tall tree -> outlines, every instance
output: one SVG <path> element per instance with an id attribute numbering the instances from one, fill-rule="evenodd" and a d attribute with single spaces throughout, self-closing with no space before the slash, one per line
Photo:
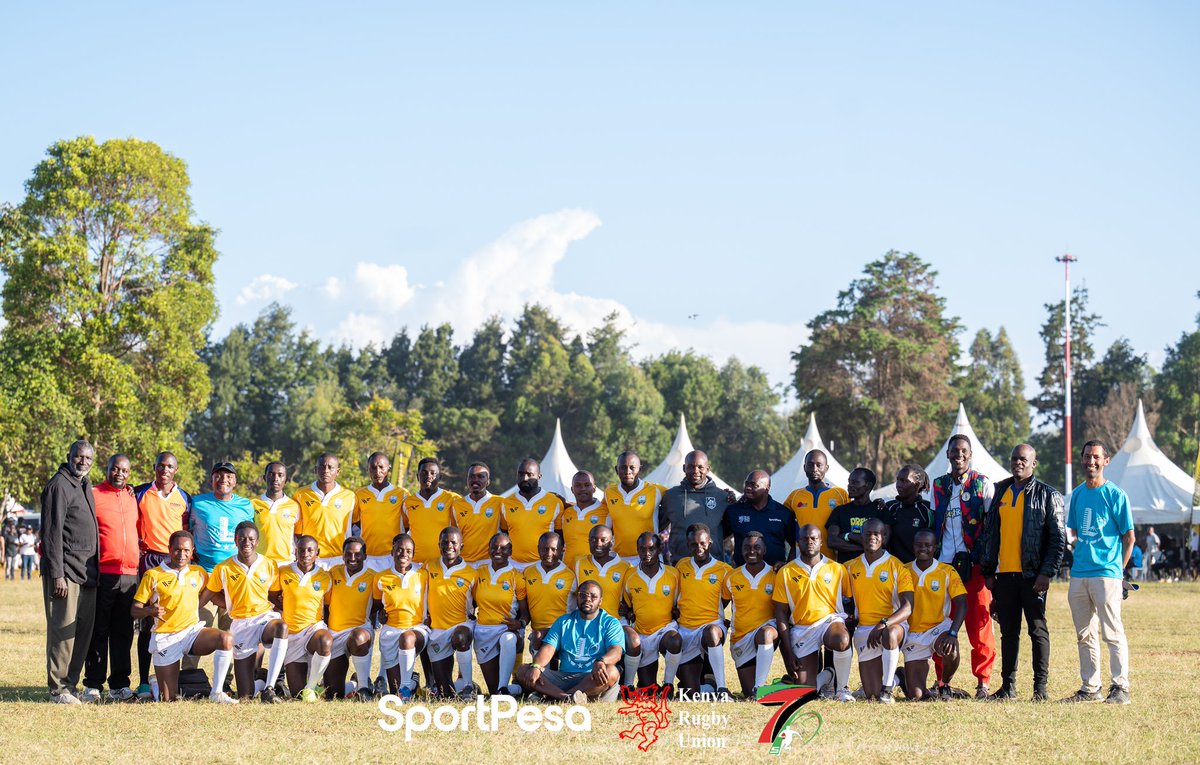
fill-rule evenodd
<path id="1" fill-rule="evenodd" d="M 708 453 L 713 470 L 735 487 L 740 487 L 748 472 L 757 468 L 773 472 L 787 460 L 790 451 L 786 418 L 776 410 L 781 398 L 761 369 L 755 366 L 745 367 L 737 358 L 731 358 L 721 369 L 719 375 L 721 395 L 716 411 L 701 423 L 694 435 L 698 446 Z"/>
<path id="2" fill-rule="evenodd" d="M 33 486 L 44 481 L 73 436 L 88 436 L 98 448 L 97 466 L 116 449 L 130 454 L 136 467 L 152 464 L 154 453 L 167 447 L 177 452 L 185 466 L 193 460 L 182 444 L 184 420 L 205 406 L 210 390 L 208 372 L 197 353 L 216 314 L 212 269 L 217 256 L 212 228 L 195 220 L 185 163 L 149 142 L 132 139 L 98 142 L 90 136 L 54 143 L 25 186 L 26 196 L 19 206 L 7 208 L 0 222 L 0 267 L 4 271 L 3 308 L 6 324 L 0 336 L 0 381 L 10 402 L 32 422 L 18 433 L 24 455 L 8 469 L 26 475 Z"/>
<path id="3" fill-rule="evenodd" d="M 1024 399 L 1024 383 L 1021 365 L 1005 329 L 1001 327 L 994 337 L 987 329 L 979 329 L 969 349 L 970 362 L 957 381 L 957 394 L 967 411 L 977 435 L 987 450 L 1003 459 L 1015 445 L 1028 439 L 1030 435 L 1030 414 L 1028 402 Z"/>
<path id="4" fill-rule="evenodd" d="M 1156 378 L 1155 389 L 1161 405 L 1161 417 L 1157 433 L 1157 443 L 1170 458 L 1189 472 L 1194 468 L 1200 448 L 1200 366 L 1200 315 L 1196 315 L 1197 329 L 1191 332 L 1183 333 L 1174 345 L 1166 349 L 1166 356 L 1162 369 Z"/>
<path id="5" fill-rule="evenodd" d="M 595 371 L 598 387 L 593 418 L 606 422 L 600 442 L 595 445 L 596 454 L 588 461 L 594 471 L 603 471 L 615 464 L 617 454 L 630 448 L 644 454 L 664 454 L 669 447 L 671 431 L 663 425 L 664 399 L 646 372 L 633 361 L 624 332 L 616 326 L 617 314 L 606 316 L 604 322 L 588 334 L 588 351 L 591 364 Z M 606 477 L 597 477 L 598 481 L 606 481 Z"/>
<path id="6" fill-rule="evenodd" d="M 792 354 L 795 365 L 795 385 L 801 409 L 814 412 L 820 422 L 836 423 L 843 447 L 838 448 L 882 476 L 889 475 L 904 462 L 928 457 L 941 438 L 941 424 L 954 409 L 955 397 L 946 372 L 956 364 L 958 321 L 945 315 L 945 299 L 936 294 L 936 271 L 914 254 L 889 251 L 882 259 L 866 265 L 863 276 L 838 295 L 837 308 L 818 315 L 808 323 L 810 341 Z"/>
<path id="7" fill-rule="evenodd" d="M 1085 439 L 1099 438 L 1112 450 L 1120 448 L 1131 427 L 1138 399 L 1143 399 L 1149 424 L 1153 426 L 1157 420 L 1157 403 L 1152 389 L 1153 371 L 1145 355 L 1136 353 L 1127 339 L 1122 337 L 1113 342 L 1100 361 L 1089 368 L 1085 368 L 1079 376 L 1078 389 L 1079 424 L 1076 431 Z"/>
<path id="8" fill-rule="evenodd" d="M 718 368 L 709 357 L 699 355 L 690 349 L 685 352 L 673 350 L 661 356 L 643 362 L 642 366 L 650 380 L 661 394 L 664 400 L 662 424 L 672 438 L 677 428 L 680 416 L 684 416 L 690 428 L 694 430 L 704 425 L 707 420 L 717 412 L 721 396 L 721 385 Z"/>

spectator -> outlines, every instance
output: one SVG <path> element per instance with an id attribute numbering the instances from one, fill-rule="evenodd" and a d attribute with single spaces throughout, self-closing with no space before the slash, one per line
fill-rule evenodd
<path id="1" fill-rule="evenodd" d="M 38 538 L 31 526 L 23 526 L 18 543 L 18 548 L 21 558 L 21 579 L 32 579 L 37 556 Z"/>
<path id="2" fill-rule="evenodd" d="M 1143 578 L 1143 554 L 1141 548 L 1135 544 L 1133 549 L 1129 563 L 1125 568 L 1125 578 L 1130 579 L 1136 579 Z"/>
<path id="3" fill-rule="evenodd" d="M 0 542 L 3 546 L 5 570 L 5 578 L 13 581 L 16 577 L 17 570 L 20 565 L 19 538 L 21 532 L 16 523 L 15 517 L 9 516 L 4 523 Z"/>

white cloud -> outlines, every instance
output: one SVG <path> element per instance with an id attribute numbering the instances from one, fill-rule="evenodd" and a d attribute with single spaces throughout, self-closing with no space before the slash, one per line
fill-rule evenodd
<path id="1" fill-rule="evenodd" d="M 235 298 L 238 305 L 245 305 L 252 302 L 276 300 L 295 289 L 298 285 L 284 277 L 265 274 L 257 277 L 244 287 Z"/>
<path id="2" fill-rule="evenodd" d="M 343 286 L 341 280 L 333 276 L 329 276 L 319 290 L 327 297 L 335 300 L 341 296 L 343 290 Z"/>
<path id="3" fill-rule="evenodd" d="M 359 313 L 351 312 L 338 325 L 333 334 L 335 339 L 339 342 L 347 342 L 356 347 L 362 347 L 369 344 L 373 344 L 380 347 L 390 340 L 393 333 L 385 330 L 384 323 L 380 317 Z"/>
<path id="4" fill-rule="evenodd" d="M 386 313 L 397 313 L 413 298 L 415 291 L 408 283 L 408 273 L 406 268 L 400 265 L 383 265 L 359 262 L 355 270 L 355 282 L 360 293 L 380 310 Z"/>

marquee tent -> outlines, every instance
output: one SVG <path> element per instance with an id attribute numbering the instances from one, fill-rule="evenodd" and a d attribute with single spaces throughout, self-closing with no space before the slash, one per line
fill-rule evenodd
<path id="1" fill-rule="evenodd" d="M 803 470 L 805 459 L 810 450 L 817 449 L 825 453 L 828 460 L 828 469 L 826 475 L 826 481 L 835 486 L 845 487 L 850 473 L 835 459 L 829 449 L 824 445 L 815 421 L 815 415 L 810 415 L 810 422 L 799 447 L 792 458 L 771 476 L 771 497 L 781 502 L 795 489 L 807 485 L 808 479 Z"/>
<path id="2" fill-rule="evenodd" d="M 969 422 L 964 406 L 960 403 L 954 426 L 932 461 L 924 468 L 931 480 L 950 472 L 949 460 L 946 456 L 950 438 L 958 434 L 966 435 L 970 440 L 972 451 L 971 467 L 989 478 L 994 483 L 1010 477 L 1011 473 L 1003 467 L 990 455 L 979 440 Z M 888 499 L 897 496 L 894 482 L 872 493 L 873 497 Z"/>
<path id="3" fill-rule="evenodd" d="M 571 485 L 574 476 L 578 469 L 570 458 L 563 441 L 561 430 L 561 421 L 556 419 L 555 431 L 550 445 L 540 464 L 542 477 L 540 484 L 542 489 L 557 493 L 569 502 L 572 502 Z M 502 495 L 511 496 L 517 492 L 515 484 Z"/>
<path id="4" fill-rule="evenodd" d="M 658 484 L 670 488 L 680 483 L 684 477 L 683 467 L 685 456 L 694 449 L 687 431 L 684 417 L 681 415 L 679 429 L 672 445 L 665 459 L 652 471 L 644 476 L 645 481 Z M 723 490 L 731 487 L 714 473 L 710 472 L 710 478 Z"/>
<path id="5" fill-rule="evenodd" d="M 1168 524 L 1193 522 L 1195 480 L 1179 467 L 1172 463 L 1156 445 L 1146 422 L 1143 405 L 1140 399 L 1130 433 L 1119 451 L 1114 455 L 1105 471 L 1105 477 L 1123 489 L 1129 497 L 1136 524 Z"/>

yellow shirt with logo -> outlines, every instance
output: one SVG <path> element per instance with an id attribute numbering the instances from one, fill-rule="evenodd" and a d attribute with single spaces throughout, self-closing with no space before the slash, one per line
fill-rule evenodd
<path id="1" fill-rule="evenodd" d="M 1004 493 L 999 506 L 999 532 L 1000 538 L 997 573 L 1018 573 L 1022 572 L 1021 557 L 1021 539 L 1024 521 L 1025 492 L 1011 487 Z"/>
<path id="2" fill-rule="evenodd" d="M 753 574 L 744 565 L 730 571 L 722 587 L 722 598 L 731 603 L 732 621 L 731 629 L 732 633 L 731 639 L 734 643 L 756 630 L 774 617 L 775 572 L 770 565 L 764 565 L 757 575 Z"/>
<path id="3" fill-rule="evenodd" d="M 816 494 L 807 486 L 791 491 L 783 504 L 793 512 L 800 527 L 809 524 L 816 525 L 822 532 L 822 554 L 831 559 L 837 558 L 828 544 L 826 525 L 833 510 L 838 506 L 850 502 L 846 490 L 840 487 L 831 486 Z"/>
<path id="4" fill-rule="evenodd" d="M 678 602 L 680 614 L 678 622 L 682 628 L 694 629 L 715 621 L 722 620 L 724 616 L 724 608 L 722 602 L 722 593 L 726 578 L 733 569 L 727 564 L 712 557 L 705 566 L 700 566 L 690 557 L 677 562 L 676 567 L 680 576 L 680 594 Z"/>
<path id="5" fill-rule="evenodd" d="M 598 526 L 611 526 L 606 504 L 600 498 L 596 498 L 588 508 L 582 509 L 574 505 L 566 505 L 562 519 L 562 534 L 565 547 L 563 561 L 573 570 L 578 561 L 590 554 L 589 536 L 592 529 Z"/>
<path id="6" fill-rule="evenodd" d="M 637 538 L 643 533 L 649 531 L 658 532 L 658 507 L 666 490 L 661 485 L 640 481 L 629 494 L 624 492 L 619 483 L 606 487 L 603 497 L 607 507 L 614 536 L 614 549 L 617 555 L 628 558 L 637 557 Z"/>
<path id="7" fill-rule="evenodd" d="M 439 488 L 430 498 L 426 499 L 418 492 L 410 493 L 403 501 L 403 524 L 414 541 L 414 563 L 427 564 L 440 559 L 439 538 L 443 530 L 454 525 L 452 507 L 459 495 Z"/>
<path id="8" fill-rule="evenodd" d="M 501 527 L 509 534 L 513 547 L 511 560 L 517 563 L 528 564 L 539 561 L 538 541 L 542 534 L 561 528 L 564 506 L 561 500 L 555 495 L 543 489 L 527 500 L 518 493 L 504 499 L 502 504 Z"/>
<path id="9" fill-rule="evenodd" d="M 251 499 L 254 512 L 254 522 L 259 531 L 259 540 L 257 552 L 278 564 L 290 562 L 294 557 L 294 538 L 300 514 L 300 505 L 292 498 L 284 496 L 273 502 L 265 496 L 260 496 Z"/>
<path id="10" fill-rule="evenodd" d="M 489 545 L 492 537 L 498 532 L 503 501 L 502 497 L 490 493 L 487 493 L 477 502 L 468 495 L 459 496 L 453 501 L 452 512 L 454 522 L 463 534 L 462 558 L 475 565 L 488 562 L 490 558 Z"/>
<path id="11" fill-rule="evenodd" d="M 315 483 L 297 491 L 293 498 L 299 504 L 300 516 L 296 529 L 296 534 L 313 536 L 318 542 L 318 557 L 341 557 L 343 541 L 349 536 L 352 523 L 357 519 L 356 496 L 353 491 L 338 484 L 327 494 L 321 494 Z"/>
<path id="12" fill-rule="evenodd" d="M 614 553 L 607 563 L 600 565 L 591 554 L 578 560 L 575 567 L 576 582 L 581 583 L 590 580 L 594 581 L 601 587 L 602 593 L 601 608 L 614 617 L 619 618 L 619 606 L 622 594 L 623 579 L 625 574 L 634 567 Z"/>
<path id="13" fill-rule="evenodd" d="M 202 567 L 192 564 L 180 572 L 163 565 L 145 571 L 133 599 L 146 605 L 159 605 L 167 611 L 163 617 L 155 617 L 154 633 L 169 634 L 182 631 L 199 622 L 198 609 L 201 591 L 205 586 L 208 574 Z"/>
<path id="14" fill-rule="evenodd" d="M 677 568 L 660 564 L 660 570 L 651 578 L 639 567 L 632 567 L 625 576 L 623 582 L 623 599 L 633 612 L 633 627 L 638 634 L 650 635 L 673 622 L 672 612 L 679 596 L 679 587 L 680 577 Z"/>
<path id="15" fill-rule="evenodd" d="M 374 599 L 380 601 L 385 612 L 387 626 L 403 629 L 410 629 L 424 622 L 428 614 L 428 604 L 427 600 L 429 579 L 427 571 L 423 569 L 411 568 L 402 575 L 393 568 L 375 574 L 374 581 Z"/>
<path id="16" fill-rule="evenodd" d="M 296 563 L 280 566 L 270 590 L 282 592 L 283 618 L 290 633 L 295 634 L 322 620 L 323 609 L 325 596 L 331 584 L 329 573 L 316 567 L 303 575 L 296 567 Z"/>
<path id="17" fill-rule="evenodd" d="M 914 606 L 908 621 L 910 632 L 924 632 L 936 626 L 949 617 L 953 598 L 966 594 L 966 590 L 957 571 L 951 566 L 934 559 L 931 569 L 922 571 L 915 560 L 908 565 L 914 588 Z"/>
<path id="18" fill-rule="evenodd" d="M 558 617 L 575 608 L 575 575 L 572 569 L 566 566 L 560 561 L 558 565 L 548 573 L 544 571 L 540 562 L 529 566 L 524 570 L 524 576 L 532 629 L 548 629 Z"/>
<path id="19" fill-rule="evenodd" d="M 215 566 L 207 582 L 207 589 L 213 592 L 224 592 L 228 611 L 231 618 L 236 619 L 254 617 L 272 610 L 272 606 L 269 600 L 269 593 L 277 573 L 277 567 L 275 563 L 260 553 L 253 564 L 247 568 L 235 555 L 228 558 Z"/>
<path id="20" fill-rule="evenodd" d="M 347 572 L 345 564 L 339 564 L 332 567 L 329 571 L 331 583 L 326 593 L 325 603 L 328 608 L 328 626 L 331 631 L 337 632 L 366 625 L 370 622 L 370 617 L 374 596 L 374 584 L 376 572 L 365 567 L 352 575 Z"/>
<path id="21" fill-rule="evenodd" d="M 474 598 L 478 609 L 476 617 L 477 623 L 485 626 L 502 624 L 507 619 L 515 618 L 518 613 L 518 602 L 527 599 L 525 579 L 521 572 L 510 564 L 495 572 L 489 562 L 477 566 L 477 584 Z"/>
<path id="22" fill-rule="evenodd" d="M 366 544 L 366 556 L 391 556 L 393 538 L 404 531 L 403 518 L 403 502 L 408 493 L 403 489 L 389 484 L 382 490 L 377 490 L 371 485 L 359 488 L 355 492 L 357 507 L 357 521 L 360 527 L 360 534 Z"/>
<path id="23" fill-rule="evenodd" d="M 466 622 L 473 606 L 473 598 L 479 572 L 464 561 L 450 568 L 445 567 L 444 562 L 439 559 L 423 567 L 428 575 L 428 608 L 432 629 L 449 629 Z"/>
<path id="24" fill-rule="evenodd" d="M 913 585 L 910 569 L 889 553 L 885 552 L 872 564 L 868 564 L 862 554 L 846 564 L 846 570 L 849 575 L 860 626 L 871 626 L 890 616 L 900 605 L 899 595 L 904 592 L 913 593 Z"/>
<path id="25" fill-rule="evenodd" d="M 811 568 L 799 560 L 793 560 L 781 568 L 776 574 L 773 598 L 775 603 L 789 605 L 792 624 L 799 626 L 809 626 L 832 614 L 844 614 L 842 600 L 850 596 L 850 588 L 846 569 L 834 560 L 824 556 Z"/>

